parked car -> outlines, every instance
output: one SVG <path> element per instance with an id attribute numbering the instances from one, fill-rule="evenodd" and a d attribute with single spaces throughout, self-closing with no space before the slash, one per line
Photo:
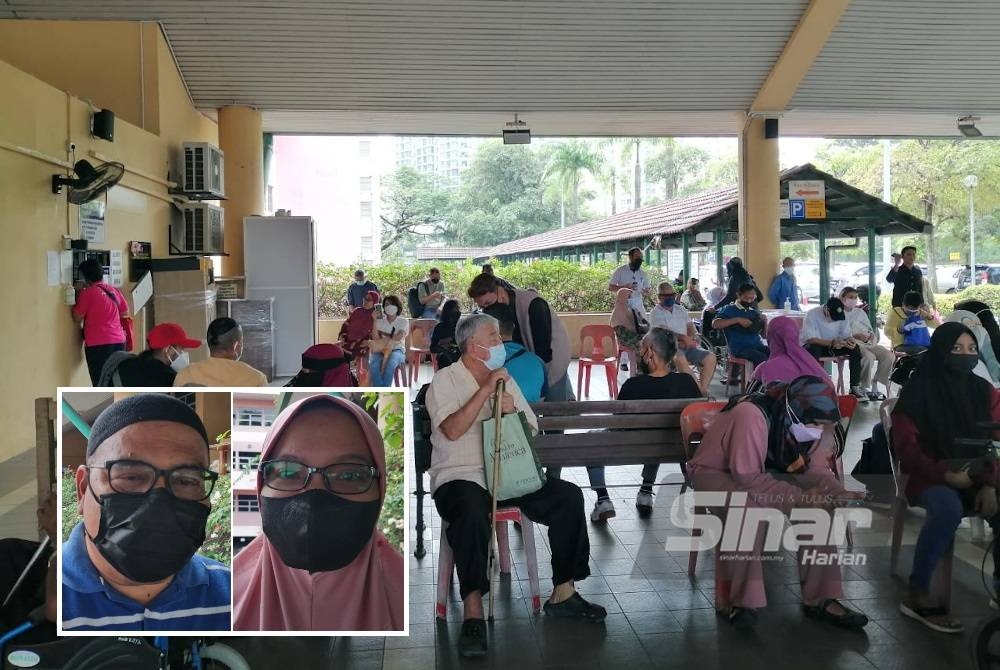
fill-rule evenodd
<path id="1" fill-rule="evenodd" d="M 984 264 L 977 264 L 976 267 L 978 278 L 977 284 L 1000 284 L 1000 265 Z M 970 285 L 970 266 L 965 264 L 956 274 L 956 285 L 954 291 L 948 292 L 958 292 L 963 290 Z"/>
<path id="2" fill-rule="evenodd" d="M 865 303 L 869 303 L 868 296 L 868 291 L 869 269 L 867 263 L 857 268 L 853 271 L 835 278 L 831 276 L 830 283 L 831 294 L 836 295 L 846 286 L 851 286 L 857 289 L 859 294 L 859 298 Z M 876 270 L 876 296 L 880 296 L 886 283 L 885 280 L 885 272 L 880 266 Z"/>

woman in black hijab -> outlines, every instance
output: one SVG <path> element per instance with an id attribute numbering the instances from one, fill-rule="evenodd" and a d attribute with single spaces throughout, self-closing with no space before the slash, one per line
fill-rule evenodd
<path id="1" fill-rule="evenodd" d="M 455 338 L 455 333 L 458 321 L 461 316 L 461 309 L 457 300 L 449 299 L 443 304 L 439 321 L 433 329 L 431 337 L 430 350 L 437 358 L 437 369 L 441 369 L 457 361 L 460 356 Z"/>
<path id="2" fill-rule="evenodd" d="M 984 302 L 973 300 L 967 300 L 955 304 L 954 310 L 963 310 L 971 312 L 978 316 L 982 324 L 990 338 L 992 348 L 997 359 L 1000 360 L 1000 327 L 990 307 Z"/>
<path id="3" fill-rule="evenodd" d="M 746 269 L 741 258 L 737 257 L 732 257 L 726 264 L 726 268 L 728 280 L 726 297 L 716 305 L 716 312 L 724 306 L 736 301 L 738 297 L 740 287 L 745 284 L 753 284 L 756 294 L 756 299 L 755 303 L 759 303 L 763 299 L 763 295 L 757 286 L 753 278 Z"/>
<path id="4" fill-rule="evenodd" d="M 957 633 L 963 625 L 930 597 L 930 583 L 935 567 L 954 541 L 955 533 L 963 517 L 975 514 L 989 522 L 996 536 L 1000 536 L 997 494 L 997 465 L 993 460 L 968 458 L 966 468 L 960 459 L 956 470 L 955 459 L 962 456 L 956 444 L 957 439 L 990 440 L 993 431 L 982 423 L 1000 421 L 1000 394 L 990 383 L 972 373 L 979 359 L 975 335 L 961 323 L 950 322 L 937 328 L 917 369 L 905 384 L 892 415 L 891 439 L 894 450 L 907 477 L 906 494 L 912 504 L 926 508 L 927 517 L 915 547 L 909 594 L 899 607 L 902 613 L 939 632 Z M 994 543 L 994 592 L 1000 583 L 997 578 L 1000 544 Z"/>

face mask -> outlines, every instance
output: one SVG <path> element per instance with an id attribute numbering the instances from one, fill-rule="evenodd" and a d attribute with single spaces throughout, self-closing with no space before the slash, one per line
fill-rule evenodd
<path id="1" fill-rule="evenodd" d="M 638 271 L 643 263 L 643 259 L 633 260 L 629 262 L 629 266 L 632 271 Z"/>
<path id="2" fill-rule="evenodd" d="M 857 307 L 859 303 L 859 299 L 855 298 L 845 299 L 844 302 L 845 307 L 852 309 Z"/>
<path id="3" fill-rule="evenodd" d="M 814 427 L 797 422 L 793 422 L 790 427 L 790 431 L 794 440 L 800 443 L 812 443 L 818 440 L 822 437 L 823 432 L 822 428 Z"/>
<path id="4" fill-rule="evenodd" d="M 381 508 L 380 500 L 360 502 L 350 500 L 324 490 L 312 489 L 296 495 L 282 498 L 260 497 L 260 501 L 263 532 L 288 567 L 305 570 L 311 573 L 337 570 L 351 564 L 371 540 Z"/>
<path id="5" fill-rule="evenodd" d="M 363 287 L 366 283 L 367 282 L 363 279 L 359 279 L 361 280 L 355 280 L 356 285 L 360 287 Z"/>
<path id="6" fill-rule="evenodd" d="M 662 306 L 667 307 L 671 307 L 675 305 L 676 299 L 673 295 L 670 297 L 666 297 L 661 299 Z"/>
<path id="7" fill-rule="evenodd" d="M 391 305 L 387 305 L 383 308 L 386 315 L 391 316 L 395 316 L 398 312 L 398 308 L 394 305 L 389 304 Z"/>
<path id="8" fill-rule="evenodd" d="M 190 365 L 190 359 L 187 351 L 182 351 L 171 361 L 170 366 L 175 372 L 179 372 Z"/>
<path id="9" fill-rule="evenodd" d="M 100 524 L 97 534 L 90 538 L 100 553 L 114 568 L 128 579 L 138 583 L 152 583 L 161 581 L 177 573 L 191 558 L 205 540 L 205 527 L 211 509 L 202 503 L 178 499 L 164 488 L 156 488 L 146 495 L 107 494 L 98 498 L 92 493 L 101 506 Z"/>
<path id="10" fill-rule="evenodd" d="M 904 311 L 907 315 L 912 316 L 918 313 L 918 309 L 914 308 L 904 308 Z"/>
<path id="11" fill-rule="evenodd" d="M 794 277 L 795 273 L 794 267 L 787 267 L 783 269 L 788 275 Z"/>
<path id="12" fill-rule="evenodd" d="M 944 366 L 947 371 L 955 375 L 971 373 L 980 360 L 978 355 L 970 354 L 947 354 L 944 360 Z"/>
<path id="13" fill-rule="evenodd" d="M 641 374 L 650 374 L 651 370 L 651 365 L 647 362 L 645 353 L 640 352 L 639 356 L 637 360 L 637 371 Z"/>
<path id="14" fill-rule="evenodd" d="M 485 347 L 481 345 L 476 345 L 483 349 L 486 349 L 489 353 L 489 358 L 483 362 L 486 367 L 491 370 L 496 370 L 503 366 L 506 360 L 506 349 L 502 343 L 489 347 Z"/>
<path id="15" fill-rule="evenodd" d="M 241 342 L 237 350 L 235 350 L 236 361 L 240 361 L 244 352 L 243 346 Z"/>

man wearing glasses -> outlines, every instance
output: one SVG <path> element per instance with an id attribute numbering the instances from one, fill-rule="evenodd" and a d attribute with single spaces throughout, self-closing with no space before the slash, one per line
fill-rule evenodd
<path id="1" fill-rule="evenodd" d="M 699 387 L 704 395 L 708 395 L 709 385 L 714 375 L 717 363 L 716 356 L 704 348 L 699 347 L 699 340 L 697 332 L 688 312 L 677 300 L 677 294 L 674 285 L 669 282 L 661 282 L 658 288 L 658 303 L 651 311 L 649 317 L 650 327 L 662 327 L 674 333 L 678 344 L 678 355 L 683 355 L 689 364 L 701 368 Z"/>
<path id="2" fill-rule="evenodd" d="M 219 474 L 208 470 L 208 437 L 198 415 L 181 401 L 163 394 L 140 394 L 114 403 L 97 417 L 88 440 L 85 463 L 76 472 L 78 508 L 84 520 L 76 526 L 63 548 L 62 629 L 72 631 L 117 630 L 193 631 L 230 629 L 230 576 L 228 567 L 195 553 L 205 540 L 211 493 Z"/>

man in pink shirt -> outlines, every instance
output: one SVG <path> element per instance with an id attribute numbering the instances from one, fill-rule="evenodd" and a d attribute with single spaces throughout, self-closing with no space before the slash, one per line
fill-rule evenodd
<path id="1" fill-rule="evenodd" d="M 72 311 L 75 322 L 83 324 L 85 355 L 92 384 L 97 386 L 105 361 L 115 352 L 125 350 L 126 337 L 121 321 L 123 316 L 128 316 L 128 305 L 120 291 L 116 287 L 106 284 L 103 280 L 103 269 L 96 260 L 88 259 L 80 264 L 79 269 L 84 281 L 84 288 L 79 293 Z"/>

